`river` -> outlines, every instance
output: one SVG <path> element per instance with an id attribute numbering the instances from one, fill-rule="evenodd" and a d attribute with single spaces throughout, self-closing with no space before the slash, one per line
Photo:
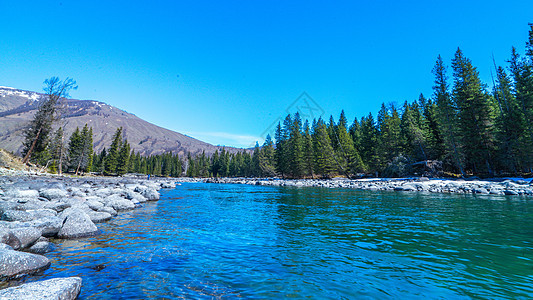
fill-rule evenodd
<path id="1" fill-rule="evenodd" d="M 55 239 L 56 249 L 46 255 L 53 263 L 43 275 L 25 278 L 25 282 L 57 277 L 80 276 L 84 280 L 80 299 L 213 298 L 252 298 L 269 299 L 292 298 L 337 299 L 371 298 L 448 299 L 479 298 L 533 298 L 533 200 L 519 197 L 431 194 L 403 192 L 377 192 L 341 189 L 272 187 L 226 184 L 185 183 L 173 190 L 162 191 L 161 201 L 144 204 L 142 208 L 120 214 L 107 223 L 99 224 L 102 235 L 74 241 Z"/>

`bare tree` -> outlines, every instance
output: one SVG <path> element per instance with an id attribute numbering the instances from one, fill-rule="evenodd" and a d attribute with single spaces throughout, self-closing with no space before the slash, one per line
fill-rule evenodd
<path id="1" fill-rule="evenodd" d="M 46 151 L 49 141 L 49 137 L 52 130 L 53 123 L 59 119 L 61 115 L 58 106 L 62 98 L 68 97 L 70 90 L 77 88 L 76 81 L 68 77 L 62 81 L 57 77 L 52 77 L 44 81 L 44 90 L 46 93 L 47 97 L 39 106 L 38 110 L 25 133 L 24 149 L 23 151 L 24 155 L 23 163 L 27 163 L 29 161 L 33 154 L 38 154 L 36 160 L 40 159 L 42 161 L 44 157 L 41 157 Z"/>

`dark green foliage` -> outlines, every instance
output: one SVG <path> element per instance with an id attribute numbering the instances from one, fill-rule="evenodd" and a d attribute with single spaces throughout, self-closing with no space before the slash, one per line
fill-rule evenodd
<path id="1" fill-rule="evenodd" d="M 118 152 L 117 159 L 117 166 L 116 171 L 117 175 L 121 176 L 128 172 L 129 163 L 130 151 L 130 146 L 126 139 L 124 140 Z M 163 169 L 163 164 L 161 161 L 161 173 L 159 173 L 164 175 L 162 171 Z"/>
<path id="2" fill-rule="evenodd" d="M 441 134 L 443 141 L 444 149 L 441 158 L 444 162 L 450 166 L 452 166 L 463 175 L 465 174 L 463 167 L 462 159 L 460 152 L 458 141 L 456 124 L 458 119 L 458 108 L 452 100 L 450 95 L 445 66 L 441 56 L 439 54 L 435 66 L 432 71 L 435 76 L 435 84 L 433 87 L 435 100 L 437 107 L 437 118 L 438 130 Z"/>
<path id="3" fill-rule="evenodd" d="M 452 98 L 458 109 L 458 131 L 462 146 L 462 152 L 464 153 L 465 167 L 475 173 L 484 173 L 493 174 L 491 153 L 494 147 L 494 113 L 490 98 L 486 92 L 486 86 L 480 81 L 478 72 L 469 59 L 465 57 L 460 49 L 458 49 L 452 62 L 454 83 L 452 93 Z"/>
<path id="4" fill-rule="evenodd" d="M 63 164 L 65 160 L 66 156 L 66 151 L 63 139 L 64 139 L 64 132 L 62 127 L 59 127 L 54 134 L 54 136 L 49 146 L 49 151 L 52 162 L 49 167 L 51 172 L 61 174 L 63 170 Z"/>
<path id="5" fill-rule="evenodd" d="M 275 158 L 274 160 L 275 153 L 274 144 L 269 134 L 267 136 L 259 154 L 259 170 L 260 176 L 265 177 L 271 177 L 276 175 L 275 166 Z"/>
<path id="6" fill-rule="evenodd" d="M 68 170 L 75 173 L 76 175 L 80 172 L 87 172 L 91 171 L 92 164 L 93 158 L 93 137 L 92 128 L 89 129 L 86 123 L 81 132 L 77 127 L 71 136 L 69 140 L 68 151 Z"/>
<path id="7" fill-rule="evenodd" d="M 325 124 L 322 119 L 319 119 L 313 129 L 313 143 L 315 158 L 315 173 L 319 174 L 324 178 L 330 177 L 335 169 L 335 165 L 333 149 L 326 125 Z"/>

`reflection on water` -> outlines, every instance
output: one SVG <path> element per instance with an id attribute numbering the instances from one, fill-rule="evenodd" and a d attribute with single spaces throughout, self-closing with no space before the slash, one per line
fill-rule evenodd
<path id="1" fill-rule="evenodd" d="M 54 277 L 79 276 L 84 279 L 80 299 L 155 298 L 304 298 L 450 298 L 533 298 L 533 205 L 531 200 L 493 196 L 447 195 L 365 191 L 208 184 L 183 184 L 174 190 L 164 192 L 159 202 L 145 204 L 142 208 L 121 214 L 105 224 L 98 224 L 103 235 L 75 241 L 55 240 L 58 249 L 46 255 L 52 260 L 52 267 L 41 276 L 29 277 L 23 280 L 31 281 Z"/>

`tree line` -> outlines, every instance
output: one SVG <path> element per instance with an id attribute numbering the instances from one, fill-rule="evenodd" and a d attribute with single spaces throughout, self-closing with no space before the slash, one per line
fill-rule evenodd
<path id="1" fill-rule="evenodd" d="M 299 114 L 289 115 L 276 127 L 274 143 L 269 135 L 262 147 L 256 146 L 253 153 L 245 152 L 234 154 L 216 152 L 210 159 L 204 154 L 189 159 L 188 176 L 279 176 L 292 178 L 344 176 L 349 177 L 371 174 L 385 176 L 402 176 L 412 174 L 414 166 L 433 162 L 443 174 L 464 176 L 469 175 L 495 176 L 502 175 L 525 175 L 533 173 L 533 25 L 529 32 L 525 56 L 521 57 L 515 47 L 511 48 L 511 56 L 506 67 L 495 65 L 492 91 L 480 79 L 478 70 L 458 47 L 451 62 L 451 78 L 447 66 L 439 54 L 432 72 L 434 76 L 433 96 L 426 98 L 422 93 L 416 101 L 406 102 L 399 106 L 393 103 L 382 105 L 375 119 L 371 113 L 349 124 L 343 110 L 337 122 L 330 116 L 328 123 L 321 118 L 310 121 L 301 119 Z"/>

